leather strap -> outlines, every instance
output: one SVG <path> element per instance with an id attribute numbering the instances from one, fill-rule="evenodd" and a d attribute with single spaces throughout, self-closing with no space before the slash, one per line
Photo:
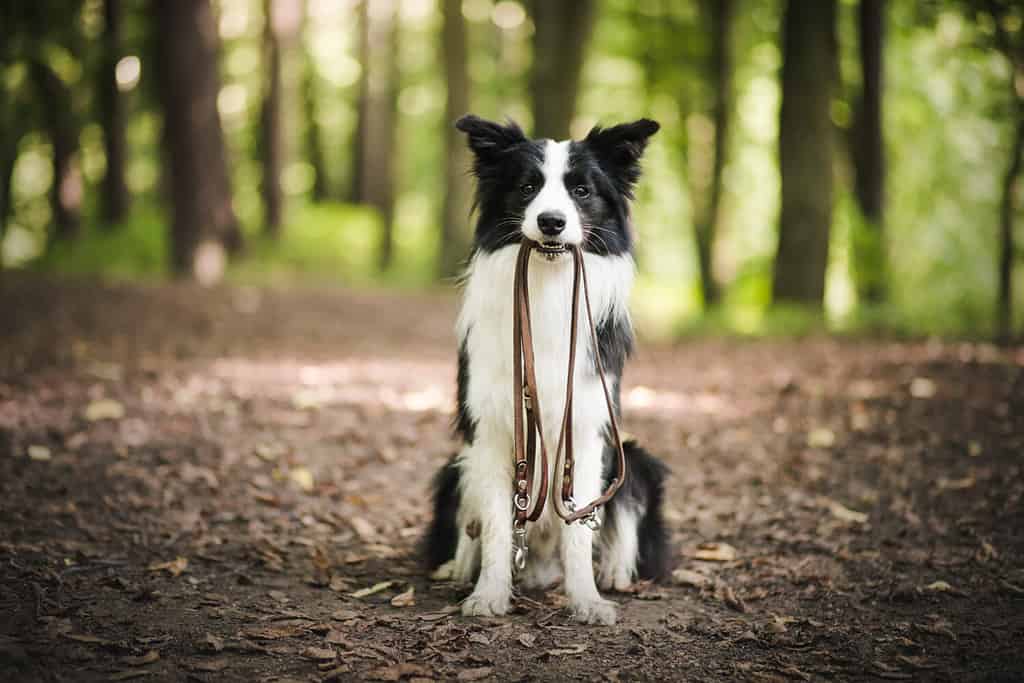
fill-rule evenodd
<path id="1" fill-rule="evenodd" d="M 555 455 L 561 458 L 561 475 L 560 496 L 552 496 L 556 513 L 568 524 L 589 517 L 612 498 L 624 482 L 626 474 L 626 462 L 614 408 L 600 356 L 596 329 L 590 303 L 583 254 L 578 246 L 567 246 L 573 258 L 574 269 L 572 290 L 570 332 L 565 403 Z M 535 521 L 542 514 L 548 491 L 548 456 L 539 409 L 529 305 L 528 275 L 530 255 L 538 245 L 524 238 L 517 259 L 514 280 L 513 342 L 514 440 L 515 489 L 514 496 L 514 527 L 524 530 L 526 521 Z M 601 496 L 578 509 L 574 501 L 573 400 L 581 285 L 590 333 L 591 348 L 608 410 L 610 429 L 617 450 L 618 474 Z M 533 484 L 539 442 L 541 476 L 538 489 L 534 497 Z"/>

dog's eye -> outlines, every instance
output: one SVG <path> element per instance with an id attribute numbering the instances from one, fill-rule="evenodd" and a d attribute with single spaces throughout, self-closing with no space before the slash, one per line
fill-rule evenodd
<path id="1" fill-rule="evenodd" d="M 526 184 L 521 185 L 520 190 L 523 195 L 526 196 L 533 194 L 536 188 L 533 184 L 526 183 Z"/>
<path id="2" fill-rule="evenodd" d="M 583 185 L 577 185 L 571 190 L 574 196 L 580 199 L 584 199 L 590 196 L 591 193 L 589 188 Z"/>

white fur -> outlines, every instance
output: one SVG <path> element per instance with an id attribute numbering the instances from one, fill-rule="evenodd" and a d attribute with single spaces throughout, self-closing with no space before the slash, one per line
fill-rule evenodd
<path id="1" fill-rule="evenodd" d="M 474 591 L 462 606 L 465 615 L 502 615 L 509 609 L 512 587 L 512 492 L 513 366 L 512 347 L 513 275 L 519 245 L 512 245 L 491 253 L 478 253 L 470 264 L 457 331 L 460 339 L 465 339 L 470 371 L 466 403 L 471 418 L 476 421 L 475 440 L 459 454 L 461 501 L 458 517 L 460 532 L 455 559 L 438 570 L 439 575 L 465 582 L 471 581 L 479 557 L 480 574 Z M 572 275 L 571 256 L 564 255 L 551 262 L 535 254 L 531 260 L 529 277 L 539 408 L 552 461 L 564 405 L 570 319 Z M 588 623 L 614 623 L 614 605 L 600 598 L 594 579 L 592 560 L 593 532 L 583 524 L 565 525 L 549 504 L 538 522 L 528 525 L 529 561 L 523 576 L 524 584 L 536 586 L 553 583 L 564 572 L 566 593 L 577 618 Z M 590 335 L 585 314 L 581 314 L 574 381 L 575 497 L 582 504 L 599 496 L 602 480 L 603 428 L 608 420 L 605 399 L 590 359 Z M 595 325 L 614 316 L 628 323 L 627 305 L 634 274 L 632 257 L 585 254 Z M 480 538 L 472 540 L 463 530 L 473 520 L 480 521 Z M 557 462 L 550 462 L 549 479 L 553 482 Z M 553 483 L 548 501 L 558 494 Z"/>
<path id="2" fill-rule="evenodd" d="M 600 557 L 598 577 L 600 587 L 605 590 L 627 591 L 636 576 L 636 567 L 638 555 L 638 522 L 644 511 L 631 506 L 620 506 L 611 526 L 603 528 L 600 546 Z"/>
<path id="3" fill-rule="evenodd" d="M 541 233 L 537 222 L 538 216 L 546 212 L 559 212 L 565 216 L 566 223 L 564 231 L 558 236 L 561 241 L 571 244 L 581 244 L 583 240 L 583 230 L 576 206 L 565 185 L 564 178 L 569 166 L 570 141 L 556 142 L 550 139 L 546 142 L 542 172 L 544 176 L 544 185 L 525 209 L 522 232 L 533 241 L 543 241 L 548 238 Z"/>

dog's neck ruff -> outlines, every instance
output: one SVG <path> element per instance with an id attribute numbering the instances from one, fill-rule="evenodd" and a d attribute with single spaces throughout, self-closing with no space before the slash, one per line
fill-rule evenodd
<path id="1" fill-rule="evenodd" d="M 537 520 L 542 514 L 548 493 L 548 456 L 539 407 L 535 403 L 538 397 L 529 303 L 528 270 L 531 253 L 536 249 L 543 254 L 549 253 L 542 245 L 524 238 L 517 259 L 514 278 L 513 335 L 514 475 L 515 486 L 513 496 L 514 510 L 513 530 L 516 542 L 514 565 L 521 568 L 526 561 L 525 524 Z M 597 335 L 590 303 L 583 256 L 578 245 L 566 245 L 574 261 L 569 348 L 565 404 L 555 455 L 561 459 L 560 495 L 552 495 L 556 513 L 568 524 L 582 520 L 593 528 L 598 526 L 597 510 L 614 496 L 625 480 L 626 463 L 612 399 L 607 384 L 599 352 L 594 354 L 596 370 L 602 386 L 608 410 L 610 431 L 617 450 L 618 475 L 600 497 L 579 508 L 573 499 L 574 454 L 573 449 L 573 391 L 581 285 L 593 347 L 597 350 Z M 538 455 L 537 444 L 538 440 L 541 474 L 537 491 L 532 490 Z"/>

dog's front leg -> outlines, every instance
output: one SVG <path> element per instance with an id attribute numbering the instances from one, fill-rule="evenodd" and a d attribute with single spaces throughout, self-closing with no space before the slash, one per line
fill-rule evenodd
<path id="1" fill-rule="evenodd" d="M 566 594 L 575 619 L 583 623 L 611 625 L 616 621 L 616 605 L 600 596 L 595 582 L 593 566 L 593 541 L 594 533 L 584 522 L 576 522 L 565 527 L 562 534 L 561 553 L 564 570 Z M 603 440 L 598 430 L 589 430 L 585 433 L 576 432 L 577 453 L 574 478 L 574 496 L 578 505 L 585 505 L 600 495 Z M 553 495 L 561 495 L 556 490 Z"/>
<path id="2" fill-rule="evenodd" d="M 493 616 L 506 614 L 510 607 L 512 588 L 512 512 L 511 507 L 512 473 L 508 456 L 511 446 L 500 439 L 489 444 L 480 439 L 463 460 L 464 485 L 463 494 L 471 507 L 477 511 L 480 524 L 480 536 L 481 564 L 479 577 L 472 593 L 462 604 L 462 614 L 469 616 Z"/>

